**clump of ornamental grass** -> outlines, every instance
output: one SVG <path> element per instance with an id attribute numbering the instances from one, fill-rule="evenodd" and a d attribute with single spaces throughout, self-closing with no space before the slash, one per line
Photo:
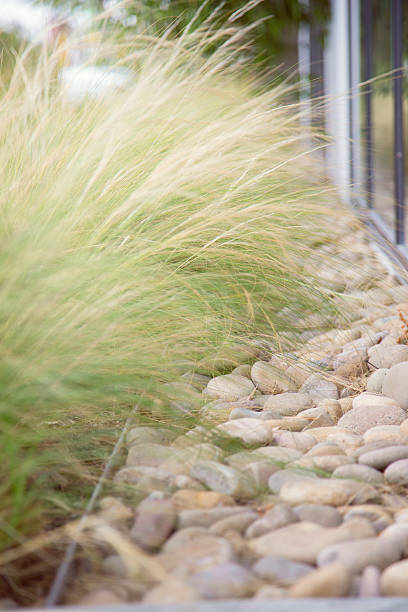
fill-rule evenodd
<path id="1" fill-rule="evenodd" d="M 314 163 L 307 156 L 297 105 L 288 103 L 285 85 L 261 88 L 250 78 L 241 61 L 248 42 L 232 28 L 222 31 L 207 25 L 178 39 L 139 37 L 99 43 L 90 60 L 127 68 L 132 77 L 126 86 L 100 98 L 92 96 L 72 101 L 58 77 L 60 50 L 44 50 L 33 66 L 29 49 L 16 59 L 16 66 L 0 104 L 1 231 L 0 252 L 0 411 L 2 460 L 0 470 L 0 538 L 3 546 L 15 542 L 15 534 L 35 530 L 41 511 L 60 513 L 81 506 L 130 409 L 142 396 L 145 413 L 160 392 L 161 384 L 178 379 L 185 371 L 213 375 L 245 359 L 245 350 L 257 337 L 282 350 L 303 331 L 306 316 L 317 312 L 322 320 L 336 311 L 313 269 L 313 246 L 328 240 L 329 213 L 320 203 L 328 188 L 313 176 Z M 164 420 L 170 405 L 162 396 L 160 404 Z"/>

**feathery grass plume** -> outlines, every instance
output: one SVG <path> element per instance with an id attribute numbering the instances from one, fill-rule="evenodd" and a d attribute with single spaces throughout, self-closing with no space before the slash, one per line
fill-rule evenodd
<path id="1" fill-rule="evenodd" d="M 319 203 L 328 187 L 313 178 L 313 166 L 304 151 L 304 136 L 298 121 L 298 107 L 287 103 L 285 86 L 260 89 L 242 67 L 242 51 L 248 47 L 246 36 L 230 27 L 223 31 L 206 24 L 174 40 L 165 35 L 157 40 L 146 35 L 98 43 L 90 60 L 128 68 L 133 77 L 127 86 L 101 98 L 89 95 L 74 104 L 58 76 L 59 51 L 44 51 L 32 70 L 30 48 L 17 58 L 15 72 L 2 98 L 0 117 L 1 217 L 0 299 L 1 351 L 0 364 L 1 474 L 0 529 L 2 546 L 12 542 L 9 528 L 32 532 L 43 509 L 53 503 L 59 512 L 80 505 L 128 410 L 143 391 L 148 402 L 159 393 L 158 387 L 189 370 L 212 374 L 257 336 L 279 347 L 288 345 L 282 332 L 302 332 L 307 313 L 318 312 L 323 319 L 334 312 L 329 295 L 310 271 L 314 244 L 328 240 L 328 211 Z M 161 400 L 164 413 L 168 408 L 167 400 Z M 66 494 L 65 502 L 52 491 Z"/>

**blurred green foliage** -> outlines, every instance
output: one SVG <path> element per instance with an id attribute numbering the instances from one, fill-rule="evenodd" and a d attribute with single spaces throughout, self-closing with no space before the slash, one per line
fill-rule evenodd
<path id="1" fill-rule="evenodd" d="M 218 11 L 220 21 L 230 20 L 244 27 L 253 26 L 253 37 L 256 43 L 256 59 L 260 61 L 275 60 L 283 56 L 288 45 L 288 33 L 296 33 L 297 26 L 302 22 L 319 24 L 323 29 L 330 15 L 330 0 L 309 0 L 309 7 L 300 0 L 270 0 L 246 2 L 242 0 L 209 0 L 205 3 L 198 0 L 131 0 L 121 9 L 113 10 L 111 22 L 126 29 L 153 27 L 159 34 L 170 25 L 174 25 L 173 34 L 180 34 L 199 11 L 195 21 L 197 25 L 207 19 L 214 11 Z M 62 9 L 77 7 L 85 8 L 98 12 L 115 7 L 115 3 L 102 0 L 52 0 Z"/>
<path id="2" fill-rule="evenodd" d="M 0 32 L 0 76 L 1 84 L 3 85 L 7 83 L 14 69 L 16 58 L 16 54 L 23 44 L 19 35 L 15 33 Z"/>

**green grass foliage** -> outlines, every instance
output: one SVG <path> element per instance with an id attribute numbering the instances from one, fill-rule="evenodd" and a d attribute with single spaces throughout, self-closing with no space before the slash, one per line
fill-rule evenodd
<path id="1" fill-rule="evenodd" d="M 100 42 L 90 61 L 108 61 L 133 72 L 131 84 L 98 100 L 89 95 L 80 103 L 71 102 L 58 78 L 59 51 L 44 50 L 32 68 L 29 48 L 17 59 L 15 71 L 3 96 L 0 111 L 0 329 L 0 437 L 2 453 L 0 472 L 0 525 L 3 545 L 13 543 L 13 529 L 31 532 L 42 510 L 57 506 L 63 511 L 81 503 L 130 408 L 144 393 L 147 403 L 159 393 L 159 386 L 189 371 L 211 374 L 230 368 L 238 352 L 254 338 L 263 338 L 281 349 L 296 320 L 299 332 L 308 312 L 332 313 L 329 297 L 310 272 L 314 245 L 327 237 L 327 211 L 319 204 L 325 187 L 313 178 L 313 165 L 307 154 L 297 106 L 288 104 L 284 86 L 261 88 L 247 75 L 241 59 L 247 43 L 233 30 L 221 32 L 206 25 L 175 40 L 146 37 Z M 211 55 L 207 52 L 218 36 L 224 40 Z"/>

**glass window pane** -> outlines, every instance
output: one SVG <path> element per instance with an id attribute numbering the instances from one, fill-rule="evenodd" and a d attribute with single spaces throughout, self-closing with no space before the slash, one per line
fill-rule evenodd
<path id="1" fill-rule="evenodd" d="M 394 159 L 393 148 L 394 144 L 393 131 L 393 101 L 392 78 L 384 77 L 373 83 L 372 92 L 372 115 L 373 163 L 373 208 L 386 222 L 390 229 L 394 230 L 394 172 L 393 163 Z M 392 67 L 391 36 L 391 11 L 390 0 L 372 0 L 373 20 L 373 76 L 376 77 L 390 71 Z"/>

